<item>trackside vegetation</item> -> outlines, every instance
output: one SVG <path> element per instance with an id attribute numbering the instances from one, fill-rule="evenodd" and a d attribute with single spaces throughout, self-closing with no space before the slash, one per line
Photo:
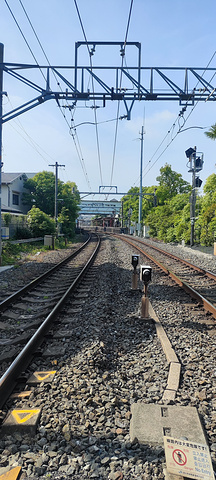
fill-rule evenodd
<path id="1" fill-rule="evenodd" d="M 25 183 L 26 192 L 23 194 L 22 199 L 23 203 L 32 207 L 28 214 L 27 221 L 30 232 L 32 236 L 42 236 L 46 234 L 51 234 L 55 232 L 55 224 L 53 219 L 55 206 L 55 175 L 51 172 L 44 171 L 36 174 L 33 178 L 29 178 Z M 79 208 L 80 196 L 76 184 L 69 181 L 65 183 L 58 179 L 58 194 L 57 198 L 58 212 L 58 222 L 60 227 L 61 233 L 65 234 L 69 239 L 73 238 L 75 231 L 75 222 L 79 212 Z"/>
<path id="2" fill-rule="evenodd" d="M 167 242 L 180 242 L 184 240 L 186 244 L 190 244 L 190 205 L 191 185 L 181 177 L 182 175 L 172 170 L 170 165 L 166 164 L 160 170 L 160 175 L 156 178 L 158 185 L 147 187 L 143 187 L 143 194 L 156 192 L 157 202 L 157 206 L 154 206 L 153 197 L 148 195 L 143 197 L 142 212 L 142 224 L 149 226 L 149 235 L 162 241 Z M 199 195 L 197 188 L 196 205 L 195 238 L 195 243 L 207 246 L 213 245 L 216 233 L 216 174 L 212 174 L 207 179 L 203 189 L 203 195 Z M 138 222 L 139 194 L 139 187 L 132 187 L 123 198 L 123 211 L 124 225 L 129 225 Z"/>

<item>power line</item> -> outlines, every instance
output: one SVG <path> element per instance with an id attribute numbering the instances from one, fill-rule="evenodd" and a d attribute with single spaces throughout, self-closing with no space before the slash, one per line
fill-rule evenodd
<path id="1" fill-rule="evenodd" d="M 128 18 L 127 24 L 125 37 L 124 44 L 123 48 L 121 52 L 122 58 L 121 66 L 120 83 L 120 88 L 121 90 L 123 72 L 122 72 L 125 54 L 125 50 L 127 42 L 127 40 L 131 18 L 133 4 L 133 0 L 131 0 Z M 115 158 L 116 154 L 117 136 L 118 132 L 119 116 L 120 104 L 120 100 L 118 101 L 117 112 L 117 116 L 115 132 L 114 141 L 113 155 L 112 162 L 111 170 L 110 185 L 112 185 L 114 169 Z"/>
<path id="2" fill-rule="evenodd" d="M 46 82 L 46 79 L 42 70 L 40 67 L 38 62 L 27 40 L 20 26 L 7 1 L 8 0 L 5 0 L 5 2 L 16 24 L 27 46 L 40 70 L 42 75 Z"/>
<path id="3" fill-rule="evenodd" d="M 197 87 L 200 82 L 200 80 L 198 80 L 188 100 L 187 100 L 185 105 L 181 111 L 170 129 L 167 133 L 149 161 L 144 170 L 146 169 L 148 165 L 154 157 L 159 149 L 166 139 L 167 137 L 171 132 L 175 128 L 176 124 L 180 117 L 183 118 L 183 123 L 179 128 L 175 135 L 171 139 L 168 143 L 166 147 L 164 149 L 156 159 L 155 161 L 143 175 L 147 175 L 149 172 L 165 152 L 177 136 L 181 132 L 187 121 L 190 116 L 196 107 L 198 103 L 199 99 L 197 101 L 189 113 L 187 117 L 188 118 L 184 118 L 184 114 L 193 94 L 193 91 L 195 91 Z M 216 50 L 212 56 L 202 74 L 201 78 L 203 78 L 207 68 L 208 68 L 213 59 L 216 54 Z M 215 72 L 214 74 L 211 78 L 209 84 L 215 76 Z M 200 99 L 204 93 L 205 92 L 201 92 L 200 95 Z M 138 183 L 136 181 L 134 184 Z"/>
<path id="4" fill-rule="evenodd" d="M 19 0 L 21 6 L 31 27 L 34 34 L 45 57 L 47 61 L 49 66 L 51 66 L 50 62 L 42 45 L 34 27 L 26 10 L 23 4 L 22 0 Z M 91 188 L 89 182 L 84 160 L 81 152 L 81 148 L 79 143 L 77 134 L 76 133 L 77 138 L 77 142 L 79 146 L 79 150 L 78 150 L 76 142 L 74 136 L 72 136 L 78 156 L 79 159 L 83 170 L 84 170 L 85 179 L 87 180 L 88 187 Z M 13 18 L 17 26 L 33 56 L 46 82 L 46 79 L 39 65 L 35 56 L 20 27 L 12 11 L 7 2 L 7 0 L 5 0 L 5 4 L 6 3 Z M 62 114 L 66 122 L 70 133 L 71 126 L 68 121 L 64 112 L 61 106 L 58 101 L 57 103 Z M 56 75 L 55 72 L 52 72 L 54 76 L 58 86 L 62 92 L 64 92 L 63 91 Z"/>
<path id="5" fill-rule="evenodd" d="M 94 86 L 93 77 L 91 78 L 92 84 L 93 97 L 94 109 L 94 116 L 95 120 L 96 138 L 97 148 L 98 160 L 99 168 L 101 185 L 103 185 L 102 171 L 101 162 L 100 148 L 99 141 L 98 124 L 97 120 L 96 105 L 94 95 Z M 92 54 L 90 51 L 83 23 L 81 17 L 76 0 L 74 0 L 75 7 L 78 15 L 79 20 L 83 34 L 86 44 L 89 55 L 90 64 L 91 72 L 93 68 L 92 59 Z"/>

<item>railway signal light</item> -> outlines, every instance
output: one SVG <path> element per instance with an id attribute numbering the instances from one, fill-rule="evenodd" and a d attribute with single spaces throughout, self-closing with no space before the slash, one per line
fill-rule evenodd
<path id="1" fill-rule="evenodd" d="M 144 282 L 144 294 L 142 298 L 141 307 L 141 316 L 144 318 L 148 318 L 149 316 L 149 300 L 147 297 L 147 291 L 148 285 L 151 280 L 151 277 L 152 269 L 150 266 L 146 265 L 141 265 L 140 270 L 140 280 Z"/>
<path id="2" fill-rule="evenodd" d="M 140 269 L 140 280 L 144 282 L 144 285 L 148 285 L 148 284 L 151 280 L 151 278 L 152 268 L 149 266 L 142 265 Z"/>
<path id="3" fill-rule="evenodd" d="M 132 265 L 134 268 L 135 270 L 138 265 L 139 263 L 139 257 L 141 256 L 137 255 L 132 255 Z"/>
<path id="4" fill-rule="evenodd" d="M 196 154 L 196 150 L 192 148 L 190 148 L 186 150 L 185 153 L 187 158 L 190 158 L 195 152 Z"/>
<path id="5" fill-rule="evenodd" d="M 135 255 L 132 255 L 132 265 L 134 269 L 132 277 L 132 290 L 136 290 L 137 288 L 137 284 L 138 276 L 137 271 L 136 269 L 139 263 L 139 259 L 140 257 L 141 256 L 133 254 Z"/>
<path id="6" fill-rule="evenodd" d="M 196 177 L 195 180 L 195 186 L 196 188 L 200 188 L 202 184 L 202 180 L 198 177 Z"/>

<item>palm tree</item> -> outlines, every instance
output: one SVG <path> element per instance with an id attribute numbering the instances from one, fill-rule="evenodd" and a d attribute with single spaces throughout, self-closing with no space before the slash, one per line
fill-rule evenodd
<path id="1" fill-rule="evenodd" d="M 205 132 L 206 136 L 213 140 L 216 140 L 216 124 L 212 125 L 214 126 L 211 126 L 209 131 Z"/>

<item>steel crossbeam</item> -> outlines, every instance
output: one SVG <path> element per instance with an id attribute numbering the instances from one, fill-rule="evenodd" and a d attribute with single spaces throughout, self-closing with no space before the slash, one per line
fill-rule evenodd
<path id="1" fill-rule="evenodd" d="M 193 105 L 197 101 L 216 101 L 215 88 L 211 80 L 216 72 L 216 68 L 170 67 L 141 67 L 141 44 L 137 42 L 93 42 L 75 42 L 75 65 L 49 66 L 31 64 L 0 62 L 1 71 L 11 76 L 38 92 L 38 96 L 13 110 L 3 113 L 1 120 L 4 123 L 50 99 L 66 102 L 65 107 L 73 108 L 74 104 L 81 101 L 97 101 L 102 103 L 98 107 L 105 107 L 107 101 L 123 101 L 125 106 L 128 120 L 130 120 L 132 108 L 135 101 L 178 101 L 180 105 Z M 87 47 L 91 59 L 97 46 L 119 46 L 121 58 L 124 58 L 126 47 L 135 47 L 139 52 L 134 66 L 125 66 L 123 60 L 121 66 L 93 66 L 92 61 L 88 66 L 78 64 L 78 51 L 81 46 Z M 30 77 L 36 77 L 39 69 L 43 75 L 45 84 L 34 81 Z M 53 86 L 54 77 L 62 81 L 61 91 L 57 91 Z"/>

